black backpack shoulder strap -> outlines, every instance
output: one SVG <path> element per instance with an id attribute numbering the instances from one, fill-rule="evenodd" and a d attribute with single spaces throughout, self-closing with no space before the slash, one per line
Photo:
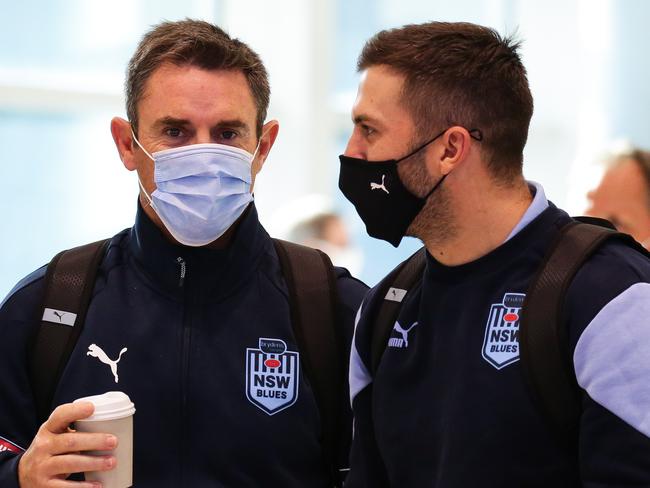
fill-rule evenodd
<path id="1" fill-rule="evenodd" d="M 337 308 L 338 301 L 336 280 L 331 262 L 327 255 L 318 250 L 274 238 L 274 244 L 288 289 L 293 331 L 299 346 L 301 363 L 310 382 L 320 411 L 322 426 L 322 442 L 327 464 L 331 471 L 333 479 L 338 484 L 338 468 L 337 464 L 341 416 L 341 407 L 345 394 L 344 369 L 345 360 L 343 356 L 342 333 L 339 322 Z"/>
<path id="2" fill-rule="evenodd" d="M 374 319 L 371 343 L 371 374 L 375 374 L 381 360 L 395 322 L 407 293 L 412 289 L 415 284 L 421 280 L 426 261 L 426 250 L 423 246 L 410 257 L 395 268 L 382 282 L 377 292 L 377 307 L 370 311 Z"/>
<path id="3" fill-rule="evenodd" d="M 524 302 L 519 332 L 521 365 L 526 380 L 536 403 L 549 423 L 558 441 L 565 446 L 573 446 L 576 440 L 580 410 L 580 392 L 577 384 L 569 350 L 568 335 L 562 314 L 566 293 L 575 275 L 587 259 L 608 239 L 617 238 L 640 251 L 646 253 L 630 236 L 616 232 L 608 222 L 598 219 L 580 218 L 565 225 L 546 255 L 543 262 L 528 288 Z"/>
<path id="4" fill-rule="evenodd" d="M 45 290 L 39 326 L 31 349 L 30 368 L 31 385 L 33 390 L 38 418 L 41 423 L 50 415 L 54 392 L 65 366 L 82 330 L 93 289 L 98 268 L 108 244 L 107 239 L 64 251 L 56 255 L 48 265 L 45 277 Z"/>

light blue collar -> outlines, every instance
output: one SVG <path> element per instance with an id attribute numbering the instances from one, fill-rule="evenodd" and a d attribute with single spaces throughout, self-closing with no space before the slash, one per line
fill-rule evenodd
<path id="1" fill-rule="evenodd" d="M 530 181 L 527 181 L 530 190 L 533 195 L 533 199 L 530 205 L 520 220 L 513 229 L 504 242 L 506 242 L 512 238 L 543 212 L 549 205 L 542 186 L 538 183 Z"/>

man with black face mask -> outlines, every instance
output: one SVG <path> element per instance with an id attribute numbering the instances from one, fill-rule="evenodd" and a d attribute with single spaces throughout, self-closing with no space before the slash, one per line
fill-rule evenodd
<path id="1" fill-rule="evenodd" d="M 421 238 L 426 250 L 423 269 L 411 287 L 397 287 L 391 275 L 367 294 L 358 316 L 351 358 L 350 383 L 355 428 L 348 487 L 471 487 L 650 486 L 650 353 L 650 261 L 621 240 L 609 239 L 581 266 L 564 295 L 560 326 L 567 368 L 580 398 L 579 414 L 569 443 L 559 443 L 526 382 L 520 357 L 519 328 L 528 288 L 555 240 L 572 218 L 547 200 L 541 185 L 525 180 L 522 173 L 523 150 L 534 105 L 518 51 L 519 44 L 485 27 L 463 23 L 429 23 L 382 31 L 367 42 L 357 64 L 362 77 L 352 113 L 354 128 L 341 162 L 339 188 L 355 206 L 370 235 L 398 246 L 404 235 Z M 388 302 L 398 307 L 383 340 L 376 329 Z"/>

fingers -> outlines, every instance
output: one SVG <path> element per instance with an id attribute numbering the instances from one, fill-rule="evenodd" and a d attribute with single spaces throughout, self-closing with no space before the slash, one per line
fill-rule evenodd
<path id="1" fill-rule="evenodd" d="M 91 482 L 80 483 L 62 479 L 70 473 L 111 470 L 116 466 L 116 459 L 112 456 L 96 456 L 83 453 L 86 451 L 110 451 L 117 446 L 117 438 L 111 434 L 101 433 L 90 433 L 70 431 L 69 427 L 71 423 L 89 417 L 95 408 L 91 402 L 81 402 L 62 405 L 56 408 L 47 421 L 42 425 L 33 441 L 20 459 L 18 467 L 18 477 L 21 488 L 42 487 L 84 487 L 88 488 L 101 485 Z"/>
<path id="2" fill-rule="evenodd" d="M 43 467 L 46 476 L 51 477 L 69 473 L 99 471 L 107 471 L 113 469 L 116 464 L 116 459 L 112 456 L 95 456 L 79 454 L 67 454 L 50 457 Z"/>
<path id="3" fill-rule="evenodd" d="M 94 410 L 94 405 L 89 402 L 79 402 L 75 403 L 69 403 L 61 405 L 54 410 L 44 425 L 47 430 L 55 434 L 67 432 L 69 425 L 78 420 L 91 416 Z"/>
<path id="4" fill-rule="evenodd" d="M 85 487 L 99 487 L 98 483 L 90 482 L 82 483 L 64 480 L 70 473 L 77 472 L 104 471 L 113 469 L 116 465 L 116 459 L 112 456 L 95 456 L 79 454 L 69 454 L 53 456 L 45 456 L 31 453 L 28 449 L 19 461 L 18 472 L 19 486 L 23 488 L 64 487 L 76 488 Z"/>
<path id="5" fill-rule="evenodd" d="M 115 435 L 99 433 L 82 433 L 77 432 L 73 433 L 64 433 L 53 437 L 51 441 L 51 446 L 48 453 L 52 455 L 57 455 L 69 453 L 76 453 L 82 451 L 106 451 L 114 449 L 117 445 L 118 441 Z"/>
<path id="6" fill-rule="evenodd" d="M 47 487 L 56 488 L 101 488 L 101 483 L 97 482 L 83 482 L 63 480 L 55 480 L 49 483 Z"/>

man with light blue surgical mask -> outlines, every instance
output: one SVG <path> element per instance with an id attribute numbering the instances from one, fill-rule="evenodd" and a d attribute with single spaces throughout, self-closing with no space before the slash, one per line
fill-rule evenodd
<path id="1" fill-rule="evenodd" d="M 157 188 L 150 196 L 139 179 L 142 193 L 163 223 L 166 229 L 177 242 L 189 246 L 202 246 L 212 243 L 223 235 L 241 215 L 253 199 L 251 191 L 252 173 L 252 163 L 256 156 L 259 142 L 253 155 L 239 148 L 222 144 L 206 143 L 162 150 L 151 155 L 140 143 L 132 132 L 133 139 L 136 143 L 154 163 L 154 182 Z"/>
<path id="2" fill-rule="evenodd" d="M 117 462 L 110 452 L 120 440 L 110 433 L 95 434 L 75 432 L 71 424 L 92 414 L 92 403 L 71 403 L 78 398 L 121 390 L 134 402 L 133 486 L 339 486 L 346 469 L 351 423 L 345 376 L 355 313 L 367 288 L 342 268 L 332 268 L 325 255 L 273 241 L 259 223 L 253 196 L 254 183 L 279 132 L 276 120 L 265 122 L 270 92 L 265 68 L 255 52 L 214 25 L 199 21 L 162 22 L 145 35 L 128 65 L 126 87 L 127 119 L 115 117 L 110 128 L 124 167 L 136 172 L 140 190 L 135 225 L 110 239 L 101 257 L 87 307 L 69 321 L 70 309 L 48 306 L 53 272 L 41 268 L 17 285 L 0 307 L 0 367 L 13 373 L 0 381 L 0 486 L 27 488 L 60 484 L 73 473 L 112 470 Z M 78 330 L 83 330 L 56 359 L 61 368 L 43 409 L 40 381 L 49 367 L 37 367 L 44 331 Z M 319 260 L 326 289 L 300 286 L 321 279 L 312 275 L 313 258 Z M 69 486 L 95 486 L 75 474 Z M 75 285 L 70 278 L 57 291 Z M 110 451 L 104 455 L 90 455 L 89 451 Z"/>
<path id="3" fill-rule="evenodd" d="M 120 118 L 112 119 L 111 130 L 125 168 L 137 171 L 141 190 L 141 202 L 147 215 L 175 240 L 187 246 L 221 245 L 226 242 L 214 243 L 241 215 L 252 200 L 252 185 L 278 134 L 279 124 L 274 120 L 263 125 L 245 75 L 241 70 L 208 70 L 192 65 L 179 66 L 168 62 L 159 67 L 147 82 L 148 90 L 140 104 L 138 112 L 128 113 L 132 123 Z M 140 139 L 136 137 L 137 126 L 144 125 L 152 130 L 141 130 Z M 162 99 L 167 109 L 164 113 L 159 110 Z M 200 114 L 196 121 L 187 115 Z"/>

